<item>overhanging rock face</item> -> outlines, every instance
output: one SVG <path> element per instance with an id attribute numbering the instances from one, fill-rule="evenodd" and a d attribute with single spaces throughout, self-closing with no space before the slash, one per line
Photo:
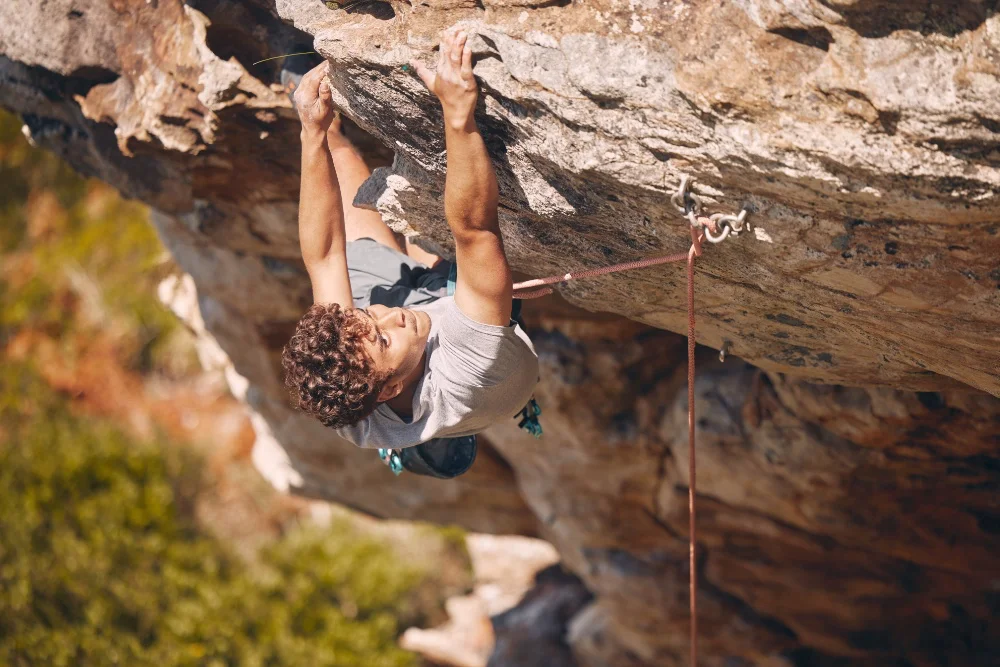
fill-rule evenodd
<path id="1" fill-rule="evenodd" d="M 12 1 L 0 5 L 0 105 L 20 112 L 34 141 L 151 205 L 163 240 L 197 287 L 202 328 L 229 354 L 258 431 L 257 466 L 279 487 L 393 517 L 460 523 L 476 530 L 543 535 L 596 596 L 570 623 L 568 640 L 579 662 L 590 665 L 682 665 L 686 651 L 686 405 L 682 339 L 670 332 L 685 330 L 683 270 L 668 266 L 571 284 L 560 291 L 578 309 L 551 300 L 531 305 L 526 316 L 542 360 L 543 440 L 500 424 L 471 474 L 451 483 L 391 476 L 373 454 L 357 450 L 286 407 L 277 355 L 311 296 L 297 248 L 298 123 L 277 81 L 280 61 L 253 65 L 260 58 L 314 48 L 331 61 L 335 96 L 377 172 L 356 203 L 378 208 L 393 228 L 447 251 L 450 242 L 442 216 L 444 151 L 437 103 L 401 65 L 414 57 L 430 62 L 438 31 L 461 20 L 475 33 L 476 73 L 483 84 L 479 118 L 499 172 L 508 256 L 524 275 L 545 275 L 686 249 L 687 230 L 668 200 L 683 175 L 691 176 L 709 214 L 749 208 L 754 230 L 706 249 L 696 278 L 700 341 L 754 363 L 703 361 L 698 381 L 701 619 L 705 665 L 986 664 L 998 651 L 1000 562 L 1000 260 L 1000 21 L 993 2 L 915 3 L 890 0 L 742 0 L 735 2 L 452 0 L 358 4 L 346 11 L 312 0 L 103 0 Z"/>
<path id="2" fill-rule="evenodd" d="M 397 180 L 382 197 L 395 218 L 444 245 L 449 241 L 440 210 L 444 166 L 439 107 L 416 77 L 400 69 L 413 56 L 429 62 L 439 29 L 460 20 L 475 33 L 476 73 L 483 83 L 480 119 L 501 172 L 505 228 L 513 261 L 523 271 L 545 275 L 686 249 L 687 233 L 668 199 L 684 174 L 694 178 L 712 213 L 751 209 L 756 231 L 712 248 L 701 263 L 698 284 L 702 341 L 717 348 L 730 339 L 735 353 L 761 367 L 828 381 L 926 388 L 962 383 L 1000 394 L 1000 272 L 1000 197 L 1000 23 L 983 2 L 933 14 L 904 2 L 577 2 L 538 10 L 516 2 L 484 2 L 485 10 L 441 2 L 366 5 L 349 14 L 309 0 L 277 0 L 279 13 L 316 37 L 316 48 L 333 62 L 332 82 L 339 102 L 351 117 L 397 152 Z M 562 293 L 587 309 L 609 311 L 664 328 L 683 332 L 682 271 L 662 268 L 569 286 Z"/>

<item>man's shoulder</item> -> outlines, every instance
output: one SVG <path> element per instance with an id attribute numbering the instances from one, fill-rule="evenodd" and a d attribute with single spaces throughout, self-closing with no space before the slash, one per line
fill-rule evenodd
<path id="1" fill-rule="evenodd" d="M 456 342 L 475 340 L 479 335 L 511 340 L 512 341 L 521 340 L 533 351 L 533 347 L 527 334 L 524 330 L 516 321 L 511 320 L 507 326 L 490 324 L 479 322 L 465 314 L 457 304 L 453 297 L 447 297 L 448 303 L 442 305 L 439 315 L 441 316 L 440 331 L 442 335 L 450 335 L 456 338 Z"/>
<path id="2" fill-rule="evenodd" d="M 531 342 L 524 330 L 518 325 L 504 327 L 479 323 L 464 315 L 456 305 L 452 305 L 442 316 L 438 334 L 428 359 L 427 370 L 429 382 L 448 393 L 464 396 L 479 395 L 501 387 L 512 388 L 528 382 L 527 375 L 533 382 L 537 377 L 537 355 Z"/>

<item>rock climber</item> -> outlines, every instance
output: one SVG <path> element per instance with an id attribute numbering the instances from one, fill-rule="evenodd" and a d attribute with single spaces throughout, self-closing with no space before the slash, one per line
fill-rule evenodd
<path id="1" fill-rule="evenodd" d="M 410 66 L 442 105 L 447 156 L 444 214 L 454 237 L 457 273 L 453 296 L 445 296 L 451 264 L 397 236 L 376 212 L 353 207 L 354 194 L 371 174 L 360 153 L 343 134 L 340 117 L 333 104 L 324 63 L 305 74 L 292 97 L 301 119 L 302 160 L 299 229 L 301 252 L 310 278 L 314 302 L 300 321 L 282 356 L 286 383 L 297 406 L 360 447 L 400 449 L 439 438 L 469 436 L 519 412 L 530 399 L 538 378 L 538 358 L 525 331 L 512 320 L 512 278 L 498 221 L 498 188 L 494 169 L 474 117 L 478 91 L 467 33 L 457 27 L 442 32 L 436 72 L 415 61 Z"/>

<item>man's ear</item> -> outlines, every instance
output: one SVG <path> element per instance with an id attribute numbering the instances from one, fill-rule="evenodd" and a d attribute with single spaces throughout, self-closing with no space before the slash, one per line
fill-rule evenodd
<path id="1" fill-rule="evenodd" d="M 379 393 L 377 401 L 381 403 L 390 400 L 400 394 L 403 387 L 403 383 L 399 381 L 394 382 L 387 382 L 382 388 Z"/>

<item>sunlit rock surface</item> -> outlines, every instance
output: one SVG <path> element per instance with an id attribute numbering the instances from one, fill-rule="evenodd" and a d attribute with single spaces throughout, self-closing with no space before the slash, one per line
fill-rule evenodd
<path id="1" fill-rule="evenodd" d="M 394 228 L 446 253 L 450 243 L 442 213 L 444 148 L 437 103 L 401 65 L 414 57 L 431 63 L 437 32 L 461 20 L 475 33 L 476 73 L 483 85 L 478 117 L 499 172 L 508 255 L 519 273 L 543 275 L 686 249 L 686 228 L 668 201 L 682 175 L 691 176 L 709 214 L 749 208 L 753 230 L 705 250 L 696 278 L 699 341 L 741 357 L 720 365 L 706 349 L 696 385 L 699 435 L 701 630 L 704 665 L 987 665 L 1000 652 L 1000 455 L 1000 200 L 1000 23 L 995 2 L 916 3 L 897 0 L 741 0 L 734 2 L 629 0 L 368 2 L 343 11 L 316 0 L 9 0 L 0 6 L 0 104 L 21 113 L 32 140 L 153 207 L 155 224 L 188 278 L 163 290 L 195 328 L 255 415 L 258 467 L 274 485 L 294 493 L 341 502 L 377 515 L 458 523 L 479 531 L 544 536 L 595 597 L 569 620 L 564 640 L 585 665 L 683 665 L 687 648 L 686 395 L 682 333 L 686 324 L 682 268 L 670 265 L 561 287 L 564 300 L 533 303 L 526 316 L 541 358 L 544 438 L 536 441 L 509 423 L 494 428 L 472 473 L 450 483 L 390 474 L 372 453 L 357 450 L 288 408 L 279 372 L 279 350 L 311 296 L 297 248 L 298 124 L 277 79 L 282 60 L 253 64 L 261 58 L 314 49 L 331 62 L 331 83 L 355 138 L 378 171 L 356 202 L 378 208 Z"/>

